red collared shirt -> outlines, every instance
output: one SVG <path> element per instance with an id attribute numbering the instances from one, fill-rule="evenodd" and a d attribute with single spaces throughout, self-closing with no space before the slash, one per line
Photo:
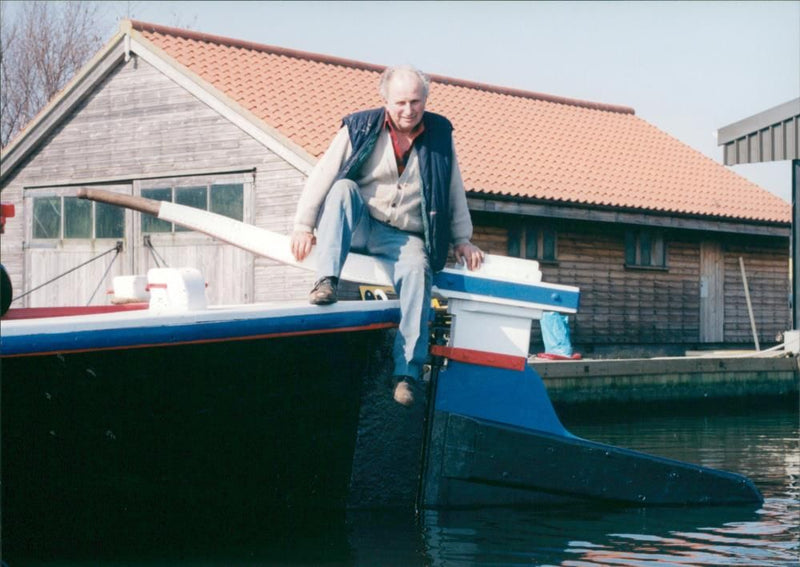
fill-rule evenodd
<path id="1" fill-rule="evenodd" d="M 401 176 L 405 168 L 412 149 L 414 140 L 424 131 L 424 126 L 421 120 L 410 134 L 410 139 L 406 142 L 405 136 L 401 139 L 387 111 L 386 115 L 385 124 L 389 131 L 394 154 L 396 159 L 398 174 Z"/>

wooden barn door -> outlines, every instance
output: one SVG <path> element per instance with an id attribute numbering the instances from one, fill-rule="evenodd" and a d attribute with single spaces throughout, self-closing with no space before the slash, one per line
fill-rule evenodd
<path id="1" fill-rule="evenodd" d="M 700 246 L 700 341 L 706 343 L 719 343 L 724 341 L 724 258 L 721 244 L 717 242 L 702 242 Z"/>
<path id="2" fill-rule="evenodd" d="M 25 284 L 23 305 L 30 307 L 80 306 L 108 304 L 107 290 L 111 289 L 114 276 L 130 274 L 132 269 L 131 240 L 132 212 L 112 206 L 76 198 L 79 186 L 67 187 L 25 189 L 23 206 L 26 230 L 25 245 Z M 132 194 L 132 184 L 110 184 L 100 187 L 108 191 Z"/>

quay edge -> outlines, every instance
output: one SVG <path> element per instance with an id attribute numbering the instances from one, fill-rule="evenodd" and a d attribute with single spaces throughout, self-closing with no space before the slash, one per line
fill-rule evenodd
<path id="1" fill-rule="evenodd" d="M 773 397 L 797 397 L 800 392 L 800 372 L 797 358 L 793 356 L 775 357 L 740 357 L 719 355 L 711 357 L 694 357 L 612 360 L 548 361 L 533 359 L 530 364 L 544 380 L 550 398 L 558 407 L 588 404 L 642 402 L 684 402 L 728 398 Z"/>

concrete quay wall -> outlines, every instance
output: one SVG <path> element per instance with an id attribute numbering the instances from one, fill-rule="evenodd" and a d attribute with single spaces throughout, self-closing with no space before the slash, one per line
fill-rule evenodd
<path id="1" fill-rule="evenodd" d="M 616 360 L 547 361 L 534 360 L 529 364 L 542 376 L 552 401 L 564 405 L 605 402 L 665 402 L 683 400 L 702 400 L 758 396 L 796 396 L 800 390 L 800 374 L 797 357 L 765 358 L 705 357 L 672 358 Z"/>

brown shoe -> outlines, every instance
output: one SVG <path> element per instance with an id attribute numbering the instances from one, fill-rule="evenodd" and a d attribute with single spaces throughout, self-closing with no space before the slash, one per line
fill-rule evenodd
<path id="1" fill-rule="evenodd" d="M 413 405 L 414 401 L 414 393 L 410 382 L 405 378 L 401 378 L 396 384 L 393 395 L 395 401 L 400 404 L 407 407 Z"/>
<path id="2" fill-rule="evenodd" d="M 323 277 L 315 283 L 314 287 L 310 293 L 309 298 L 309 303 L 316 305 L 325 305 L 332 304 L 338 301 L 337 292 L 338 282 L 338 278 L 334 277 Z"/>

